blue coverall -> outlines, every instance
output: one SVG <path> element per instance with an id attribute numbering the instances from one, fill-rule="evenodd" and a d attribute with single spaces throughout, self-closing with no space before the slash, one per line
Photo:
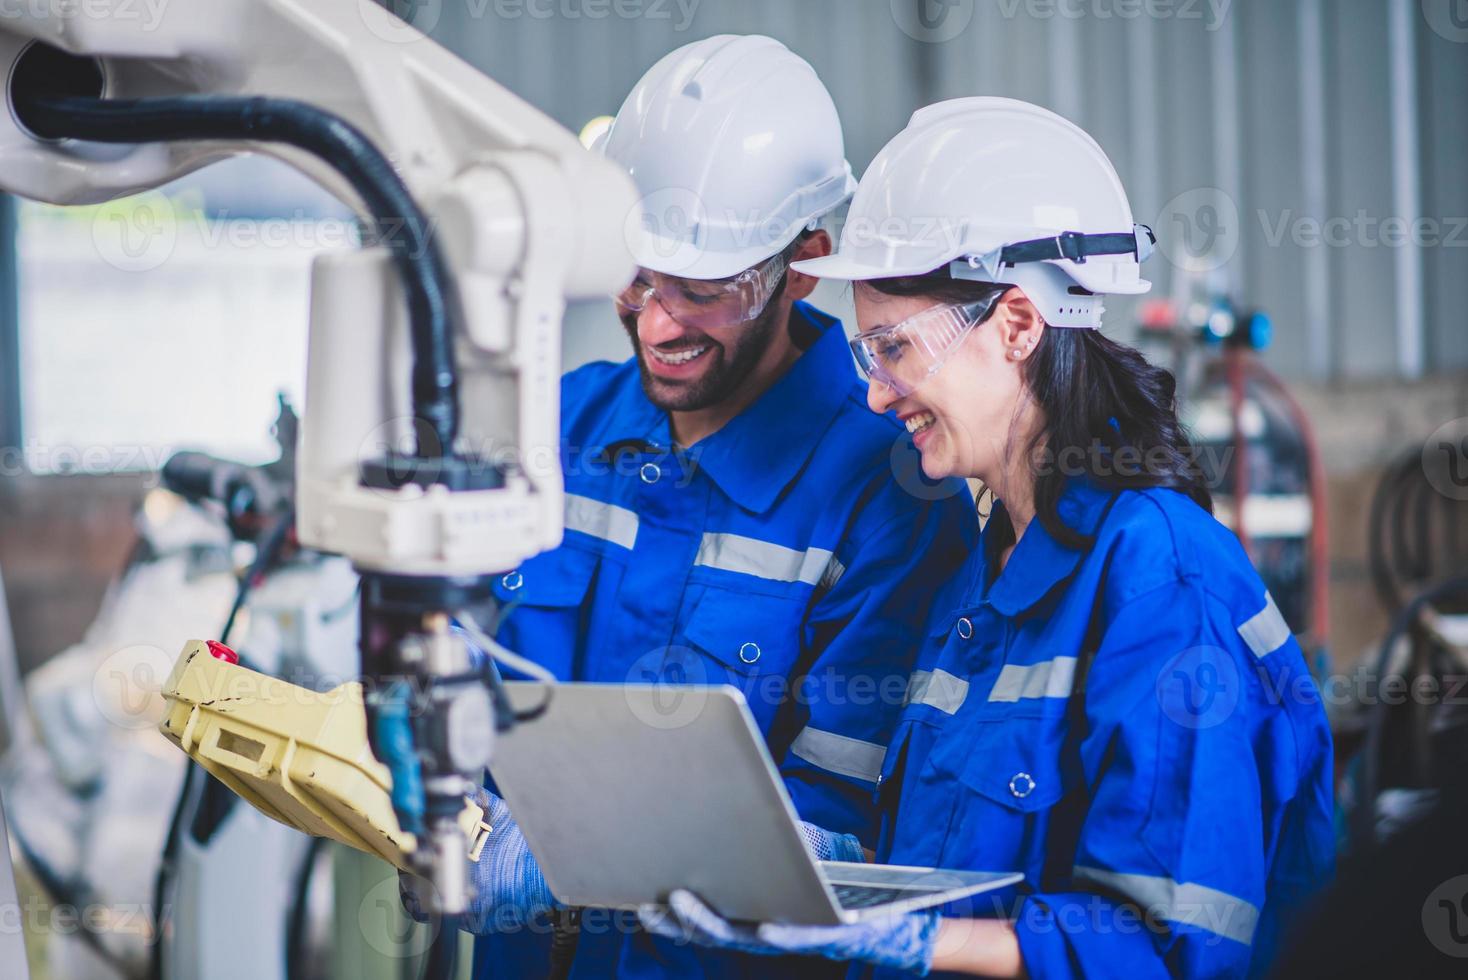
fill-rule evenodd
<path id="1" fill-rule="evenodd" d="M 789 320 L 792 337 L 805 350 L 789 371 L 742 414 L 686 451 L 675 451 L 667 414 L 647 401 L 636 362 L 592 364 L 565 376 L 562 392 L 562 428 L 567 497 L 563 546 L 531 559 L 497 583 L 498 599 L 513 606 L 498 631 L 498 640 L 569 680 L 621 683 L 674 682 L 732 684 L 743 690 L 801 818 L 832 831 L 855 834 L 871 847 L 876 842 L 875 781 L 898 716 L 932 597 L 976 545 L 978 530 L 972 499 L 963 484 L 935 485 L 920 480 L 910 439 L 894 419 L 871 414 L 839 322 L 800 302 Z M 588 909 L 583 919 L 575 977 L 805 976 L 829 967 L 806 960 L 778 961 L 666 942 L 639 931 L 635 916 Z M 544 929 L 480 937 L 475 977 L 544 977 L 550 938 Z M 721 846 L 716 814 L 702 829 L 711 849 Z"/>
<path id="2" fill-rule="evenodd" d="M 1333 873 L 1332 745 L 1321 701 L 1297 643 L 1234 536 L 1185 495 L 1170 490 L 1108 491 L 1075 477 L 1060 500 L 1065 524 L 1096 538 L 1090 549 L 1067 549 L 1034 520 L 997 578 L 996 527 L 1008 525 L 1000 503 L 969 563 L 938 599 L 904 714 L 886 757 L 879 792 L 884 812 L 879 859 L 898 864 L 1025 873 L 1022 886 L 958 903 L 944 914 L 1014 918 L 1025 967 L 1035 977 L 1253 976 L 1266 968 L 1286 922 Z M 1085 649 L 1094 650 L 1080 701 L 1071 698 Z"/>

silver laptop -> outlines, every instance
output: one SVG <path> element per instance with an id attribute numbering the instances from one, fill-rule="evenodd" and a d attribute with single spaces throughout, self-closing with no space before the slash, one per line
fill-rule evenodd
<path id="1" fill-rule="evenodd" d="M 546 703 L 546 712 L 498 737 L 490 769 L 557 899 L 572 905 L 617 908 L 665 903 L 672 890 L 686 888 L 731 920 L 832 925 L 943 904 L 1016 883 L 1023 875 L 816 861 L 805 848 L 795 810 L 741 693 L 733 687 L 506 683 L 513 704 L 522 711 Z"/>

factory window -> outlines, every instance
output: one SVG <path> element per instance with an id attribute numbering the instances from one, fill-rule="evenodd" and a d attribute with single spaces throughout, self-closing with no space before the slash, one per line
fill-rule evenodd
<path id="1" fill-rule="evenodd" d="M 200 448 L 249 462 L 265 462 L 277 454 L 269 430 L 282 392 L 301 410 L 305 372 L 310 262 L 322 250 L 355 246 L 359 238 L 351 213 L 292 169 L 262 157 L 222 162 L 154 191 L 105 204 L 67 208 L 25 203 L 19 207 L 18 232 L 22 447 L 26 467 L 36 473 L 111 472 L 156 468 L 177 448 Z"/>

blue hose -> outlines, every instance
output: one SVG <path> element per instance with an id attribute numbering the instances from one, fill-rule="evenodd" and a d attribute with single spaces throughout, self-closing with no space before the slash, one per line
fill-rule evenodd
<path id="1" fill-rule="evenodd" d="M 424 817 L 426 801 L 421 772 L 421 764 L 417 755 L 411 723 L 410 691 L 406 683 L 399 681 L 389 687 L 375 707 L 374 733 L 376 748 L 391 775 L 391 797 L 395 814 L 402 829 L 417 836 L 425 834 Z"/>

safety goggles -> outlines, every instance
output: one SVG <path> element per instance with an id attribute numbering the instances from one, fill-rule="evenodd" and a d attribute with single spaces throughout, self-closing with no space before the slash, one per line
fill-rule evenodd
<path id="1" fill-rule="evenodd" d="M 784 255 L 777 255 L 761 265 L 746 270 L 730 278 L 715 280 L 699 280 L 666 275 L 641 268 L 632 283 L 614 298 L 618 308 L 630 313 L 639 313 L 656 299 L 673 319 L 687 327 L 698 329 L 738 326 L 759 317 L 776 291 L 786 271 Z"/>
<path id="2" fill-rule="evenodd" d="M 849 343 L 857 362 L 866 377 L 887 386 L 897 397 L 905 397 L 934 375 L 972 329 L 989 317 L 1001 294 L 996 294 L 975 302 L 937 306 L 917 314 L 897 324 L 860 334 Z"/>

